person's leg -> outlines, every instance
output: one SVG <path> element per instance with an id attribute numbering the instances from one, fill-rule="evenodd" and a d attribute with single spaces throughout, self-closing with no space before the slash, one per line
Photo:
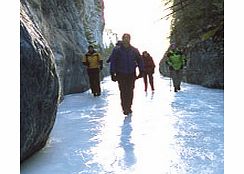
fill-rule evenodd
<path id="1" fill-rule="evenodd" d="M 88 69 L 87 71 L 89 79 L 90 88 L 93 95 L 95 93 L 94 86 L 94 81 L 93 83 L 94 79 L 92 70 Z"/>
<path id="2" fill-rule="evenodd" d="M 100 83 L 100 79 L 99 74 L 100 76 L 99 71 L 99 69 L 95 69 L 94 72 L 94 90 L 96 94 L 96 96 L 99 96 L 101 93 Z"/>
<path id="3" fill-rule="evenodd" d="M 144 88 L 145 86 L 144 91 L 147 91 L 148 82 L 147 81 L 147 74 L 145 73 L 143 77 L 144 83 Z"/>
<path id="4" fill-rule="evenodd" d="M 152 91 L 154 91 L 154 87 L 153 78 L 153 74 L 149 74 L 148 77 L 149 75 L 149 81 Z"/>
<path id="5" fill-rule="evenodd" d="M 183 76 L 182 70 L 178 70 L 177 72 L 176 70 L 176 89 L 178 90 L 182 89 L 180 87 Z"/>
<path id="6" fill-rule="evenodd" d="M 171 75 L 173 83 L 174 88 L 174 92 L 175 92 L 179 91 L 176 89 L 178 88 L 177 85 L 177 75 L 175 70 L 172 70 L 171 73 Z"/>
<path id="7" fill-rule="evenodd" d="M 135 78 L 133 75 L 119 75 L 118 80 L 119 87 L 120 91 L 121 104 L 124 114 L 126 115 L 132 112 L 131 108 L 133 97 L 133 93 Z"/>
<path id="8" fill-rule="evenodd" d="M 127 97 L 126 101 L 127 99 L 126 104 L 126 110 L 130 113 L 132 112 L 131 108 L 133 101 L 134 93 L 134 89 L 135 79 L 134 75 L 130 75 L 129 77 L 128 75 L 128 79 L 127 90 L 126 88 L 127 92 Z"/>
<path id="9" fill-rule="evenodd" d="M 125 99 L 126 101 L 126 81 L 124 77 L 125 76 L 119 75 L 118 76 L 118 84 L 120 92 L 121 105 L 123 112 L 126 108 L 126 104 L 124 103 L 126 103 Z"/>

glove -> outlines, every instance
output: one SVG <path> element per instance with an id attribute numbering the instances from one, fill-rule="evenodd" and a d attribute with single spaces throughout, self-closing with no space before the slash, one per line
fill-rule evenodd
<path id="1" fill-rule="evenodd" d="M 103 68 L 103 61 L 101 59 L 99 63 L 100 63 L 100 70 L 104 69 Z"/>
<path id="2" fill-rule="evenodd" d="M 171 71 L 175 69 L 171 66 L 169 66 L 169 70 Z"/>
<path id="3" fill-rule="evenodd" d="M 137 75 L 136 79 L 141 78 L 143 77 L 144 73 L 145 72 L 140 71 L 138 77 Z"/>
<path id="4" fill-rule="evenodd" d="M 106 63 L 110 63 L 110 59 L 108 59 L 107 58 Z"/>
<path id="5" fill-rule="evenodd" d="M 88 66 L 89 66 L 89 62 L 83 62 L 83 65 Z"/>
<path id="6" fill-rule="evenodd" d="M 115 74 L 111 74 L 111 80 L 115 82 L 118 80 L 117 77 L 117 75 Z"/>

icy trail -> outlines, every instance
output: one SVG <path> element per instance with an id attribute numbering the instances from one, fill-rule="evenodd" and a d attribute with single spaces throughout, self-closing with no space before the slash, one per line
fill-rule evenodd
<path id="1" fill-rule="evenodd" d="M 134 174 L 224 174 L 224 91 L 222 90 L 205 88 L 200 86 L 183 83 L 179 93 L 170 92 L 169 79 L 155 74 L 155 92 L 144 92 L 142 79 L 137 80 L 135 89 L 133 105 L 132 108 L 133 112 L 131 117 L 125 117 L 121 111 L 119 95 L 117 84 L 111 81 L 110 77 L 106 77 L 102 83 L 102 95 L 99 97 L 93 97 L 89 91 L 82 93 L 69 95 L 65 96 L 64 101 L 59 105 L 56 121 L 46 146 L 39 152 L 21 165 L 21 174 Z"/>

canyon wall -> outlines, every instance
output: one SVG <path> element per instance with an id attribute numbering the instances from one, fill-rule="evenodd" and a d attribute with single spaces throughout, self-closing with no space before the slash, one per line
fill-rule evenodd
<path id="1" fill-rule="evenodd" d="M 98 52 L 103 52 L 103 42 L 102 37 L 104 25 L 103 4 L 103 0 L 21 0 L 20 7 L 20 91 L 20 133 L 21 137 L 20 148 L 20 157 L 22 162 L 44 146 L 53 127 L 55 121 L 58 104 L 64 95 L 77 92 L 82 92 L 88 90 L 89 86 L 86 68 L 82 64 L 81 59 L 87 51 L 88 44 L 93 44 Z"/>

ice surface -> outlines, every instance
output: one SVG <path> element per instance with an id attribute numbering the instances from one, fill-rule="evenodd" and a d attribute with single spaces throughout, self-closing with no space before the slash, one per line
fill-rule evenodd
<path id="1" fill-rule="evenodd" d="M 121 111 L 118 87 L 117 83 L 111 81 L 109 76 L 102 81 L 102 95 L 99 97 L 93 97 L 89 91 L 83 93 L 67 95 L 59 106 L 56 121 L 46 146 L 32 157 L 21 165 L 21 174 L 105 174 L 109 173 L 114 174 L 218 174 L 224 174 L 224 91 L 222 90 L 205 88 L 200 86 L 183 83 L 180 92 L 176 93 L 169 86 L 169 79 L 156 74 L 155 77 L 155 92 L 149 91 L 145 94 L 142 79 L 137 80 L 135 88 L 134 99 L 132 108 L 133 112 L 131 116 L 125 117 Z"/>

